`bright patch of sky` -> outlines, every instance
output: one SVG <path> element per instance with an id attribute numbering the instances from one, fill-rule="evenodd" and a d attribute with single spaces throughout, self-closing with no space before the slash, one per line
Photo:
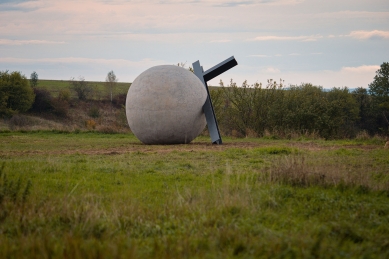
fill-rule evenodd
<path id="1" fill-rule="evenodd" d="M 281 78 L 288 84 L 298 85 L 306 81 L 326 88 L 346 86 L 350 88 L 365 87 L 373 80 L 376 71 L 383 62 L 389 62 L 389 2 L 385 0 L 247 0 L 192 0 L 188 1 L 180 0 L 80 0 L 44 0 L 24 1 L 0 0 L 0 70 L 20 71 L 28 77 L 35 70 L 41 79 L 52 79 L 67 80 L 73 77 L 82 76 L 91 81 L 104 81 L 107 73 L 113 70 L 121 82 L 131 82 L 142 72 L 153 65 L 185 63 L 189 66 L 199 59 L 205 70 L 233 55 L 240 64 L 210 82 L 217 86 L 221 78 L 226 84 L 232 79 L 240 85 L 245 79 L 251 84 L 257 82 L 266 83 L 269 78 L 277 81 Z"/>

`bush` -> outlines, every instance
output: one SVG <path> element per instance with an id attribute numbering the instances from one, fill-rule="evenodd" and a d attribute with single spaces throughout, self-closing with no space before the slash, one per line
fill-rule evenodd
<path id="1" fill-rule="evenodd" d="M 44 89 L 40 89 L 34 88 L 35 98 L 35 100 L 32 106 L 31 110 L 37 112 L 43 112 L 52 111 L 53 109 L 52 101 L 52 97 L 50 92 Z"/>
<path id="2" fill-rule="evenodd" d="M 100 111 L 98 107 L 94 106 L 90 108 L 88 112 L 88 116 L 93 117 L 91 118 L 96 118 L 100 117 Z"/>
<path id="3" fill-rule="evenodd" d="M 85 121 L 85 125 L 88 130 L 92 130 L 96 128 L 96 123 L 95 121 L 91 119 L 92 120 L 89 120 Z"/>
<path id="4" fill-rule="evenodd" d="M 71 89 L 75 91 L 80 101 L 81 100 L 85 100 L 89 98 L 93 91 L 92 87 L 88 84 L 83 77 L 80 77 L 79 80 L 75 80 L 73 77 L 70 81 L 70 85 Z"/>
<path id="5" fill-rule="evenodd" d="M 221 131 L 236 136 L 263 136 L 269 134 L 280 137 L 289 137 L 299 135 L 309 136 L 313 135 L 328 139 L 335 138 L 354 137 L 358 131 L 357 124 L 359 117 L 359 104 L 347 88 L 334 88 L 329 91 L 324 91 L 322 87 L 305 84 L 284 88 L 282 79 L 279 83 L 269 79 L 268 84 L 264 87 L 259 83 L 250 85 L 245 81 L 240 88 L 232 80 L 228 87 L 224 87 L 222 81 L 220 89 L 211 91 L 211 95 L 214 105 L 215 113 L 217 117 Z"/>
<path id="6" fill-rule="evenodd" d="M 117 108 L 121 108 L 121 107 L 125 106 L 127 94 L 118 94 L 114 96 L 112 101 L 113 105 L 117 107 Z"/>
<path id="7" fill-rule="evenodd" d="M 116 127 L 112 126 L 101 126 L 103 127 L 99 127 L 97 131 L 101 133 L 108 134 L 113 134 L 118 133 L 118 131 Z"/>
<path id="8" fill-rule="evenodd" d="M 63 117 L 64 118 L 68 117 L 69 105 L 70 104 L 66 101 L 59 99 L 57 99 L 52 103 L 53 107 L 53 113 L 59 117 Z"/>
<path id="9" fill-rule="evenodd" d="M 9 73 L 8 71 L 0 72 L 0 115 L 5 116 L 12 116 L 12 115 L 20 112 L 24 112 L 30 109 L 34 101 L 35 97 L 33 90 L 28 81 L 26 77 L 19 72 L 15 72 Z"/>
<path id="10" fill-rule="evenodd" d="M 59 93 L 58 99 L 64 101 L 69 102 L 71 97 L 71 94 L 69 89 L 62 89 Z"/>
<path id="11" fill-rule="evenodd" d="M 31 125 L 32 121 L 31 118 L 24 115 L 14 115 L 9 121 L 9 126 L 11 130 L 14 130 L 21 127 L 25 127 Z"/>
<path id="12" fill-rule="evenodd" d="M 329 92 L 327 93 L 327 97 L 329 104 L 329 110 L 326 112 L 330 115 L 332 126 L 333 126 L 332 131 L 333 129 L 332 135 L 339 138 L 350 137 L 355 137 L 356 133 L 355 125 L 358 119 L 359 112 L 359 108 L 357 102 L 349 92 L 348 88 L 334 88 Z"/>

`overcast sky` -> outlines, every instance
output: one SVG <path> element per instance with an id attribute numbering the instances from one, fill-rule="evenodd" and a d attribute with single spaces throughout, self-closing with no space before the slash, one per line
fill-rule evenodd
<path id="1" fill-rule="evenodd" d="M 83 1 L 63 0 L 0 0 L 0 70 L 20 71 L 28 77 L 35 70 L 41 79 L 54 79 L 67 80 L 73 77 L 83 76 L 87 81 L 104 81 L 108 71 L 113 70 L 121 82 L 132 82 L 141 72 L 154 65 L 184 63 L 188 66 L 199 59 L 205 70 L 234 55 L 239 65 L 211 81 L 216 86 L 221 78 L 226 84 L 231 78 L 240 85 L 245 79 L 250 84 L 257 82 L 266 83 L 267 79 L 284 80 L 286 84 L 298 85 L 305 81 L 328 88 L 346 86 L 350 88 L 365 87 L 373 80 L 376 71 L 383 62 L 389 62 L 389 0 L 191 0 L 187 1 L 181 0 L 87 0 Z"/>

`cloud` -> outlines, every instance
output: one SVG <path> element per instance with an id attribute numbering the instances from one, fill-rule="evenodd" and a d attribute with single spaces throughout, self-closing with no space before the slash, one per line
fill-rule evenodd
<path id="1" fill-rule="evenodd" d="M 213 6 L 224 7 L 246 6 L 249 5 L 259 5 L 263 4 L 270 5 L 293 5 L 298 4 L 304 2 L 304 0 L 231 0 L 227 1 L 223 0 L 194 0 L 190 1 L 184 0 L 131 0 L 126 2 L 138 3 L 142 3 L 165 4 L 208 4 Z M 109 4 L 120 3 L 124 2 L 119 0 L 120 1 L 100 1 Z"/>
<path id="2" fill-rule="evenodd" d="M 289 56 L 299 56 L 301 54 L 299 53 L 290 53 Z"/>
<path id="3" fill-rule="evenodd" d="M 60 41 L 55 41 L 37 40 L 18 40 L 4 39 L 0 39 L 0 45 L 12 45 L 17 46 L 24 45 L 28 45 L 35 44 L 33 45 L 44 44 L 63 44 L 66 42 Z"/>
<path id="4" fill-rule="evenodd" d="M 346 86 L 350 88 L 362 87 L 367 88 L 370 82 L 372 82 L 375 75 L 375 71 L 381 67 L 377 65 L 360 65 L 362 66 L 348 67 L 343 67 L 337 70 L 332 70 L 306 71 L 286 72 L 281 75 L 284 80 L 289 84 L 295 85 L 299 85 L 303 82 L 309 82 L 315 85 L 319 85 L 325 88 L 340 87 Z"/>
<path id="5" fill-rule="evenodd" d="M 152 66 L 167 64 L 166 61 L 155 59 L 145 58 L 138 60 L 116 59 L 91 58 L 73 57 L 51 58 L 26 58 L 0 57 L 0 67 L 3 67 L 11 71 L 15 70 L 26 74 L 37 71 L 41 78 L 61 80 L 67 79 L 76 76 L 81 75 L 89 80 L 96 81 L 104 80 L 105 76 L 108 71 L 114 70 L 122 82 L 131 82 L 141 73 Z"/>
<path id="6" fill-rule="evenodd" d="M 0 5 L 10 5 L 14 4 L 13 5 L 21 3 L 33 1 L 34 0 L 0 0 Z"/>
<path id="7" fill-rule="evenodd" d="M 87 36 L 104 36 L 113 37 L 127 33 L 140 34 L 152 34 L 186 32 L 194 33 L 205 32 L 219 33 L 242 32 L 249 32 L 261 25 L 263 20 L 271 20 L 265 18 L 272 13 L 268 11 L 259 17 L 255 9 L 262 12 L 269 9 L 276 9 L 280 5 L 291 5 L 301 2 L 293 0 L 188 0 L 115 0 L 111 1 L 105 0 L 85 0 L 81 1 L 69 0 L 39 0 L 35 1 L 10 2 L 13 8 L 36 10 L 28 13 L 10 11 L 1 13 L 0 22 L 0 35 L 6 38 L 31 35 L 30 38 L 37 35 L 62 37 L 78 35 Z M 227 3 L 231 5 L 249 5 L 254 8 L 224 8 L 218 11 L 216 7 Z M 202 39 L 207 42 L 216 38 L 210 39 Z M 0 4 L 0 11 L 4 6 Z M 255 16 L 256 22 L 252 23 Z M 244 36 L 248 38 L 253 36 Z"/>
<path id="8" fill-rule="evenodd" d="M 257 55 L 251 55 L 248 57 L 255 57 L 262 58 L 271 57 L 268 55 L 264 55 L 261 54 Z"/>
<path id="9" fill-rule="evenodd" d="M 387 20 L 389 13 L 388 11 L 381 11 L 385 9 L 384 8 L 380 8 L 377 3 L 369 3 L 369 5 L 366 1 L 366 7 L 361 9 L 365 9 L 363 10 L 335 10 L 338 8 L 333 8 L 333 10 L 328 10 L 324 12 L 316 13 L 315 16 L 316 19 L 323 19 L 321 18 L 333 20 L 345 19 L 370 20 L 367 22 L 371 22 L 373 20 L 383 20 L 381 19 Z M 375 8 L 369 8 L 370 7 L 375 4 L 376 4 Z M 366 10 L 370 9 L 370 11 Z"/>
<path id="10" fill-rule="evenodd" d="M 245 1 L 239 0 L 221 1 L 209 0 L 204 0 L 202 1 L 198 1 L 196 2 L 212 3 L 216 6 L 225 7 L 248 6 L 246 5 L 264 5 L 262 4 L 271 5 L 295 5 L 304 2 L 304 0 L 249 0 Z"/>
<path id="11" fill-rule="evenodd" d="M 353 67 L 342 67 L 341 72 L 345 72 L 360 73 L 369 73 L 377 71 L 380 67 L 381 66 L 375 65 L 361 65 L 363 66 Z"/>
<path id="12" fill-rule="evenodd" d="M 319 35 L 312 35 L 310 36 L 259 36 L 253 39 L 250 40 L 253 41 L 304 41 L 302 42 L 311 41 L 315 41 L 321 38 L 323 38 L 323 36 Z"/>
<path id="13" fill-rule="evenodd" d="M 231 40 L 227 39 L 223 39 L 219 40 L 213 40 L 209 42 L 211 43 L 224 43 L 231 42 Z"/>
<path id="14" fill-rule="evenodd" d="M 362 87 L 367 88 L 369 84 L 374 80 L 375 72 L 381 66 L 377 65 L 359 65 L 361 66 L 345 67 L 340 67 L 339 69 L 329 70 L 290 70 L 284 66 L 284 68 L 275 66 L 260 67 L 259 71 L 257 66 L 246 66 L 240 69 L 248 74 L 238 73 L 232 77 L 236 83 L 242 82 L 247 79 L 249 83 L 258 81 L 266 84 L 266 79 L 283 78 L 285 85 L 301 85 L 302 82 L 309 83 L 329 89 L 333 87 L 342 87 L 346 86 L 350 88 Z M 229 78 L 224 77 L 222 81 L 228 81 Z M 212 85 L 217 85 L 218 81 L 214 81 Z"/>
<path id="15" fill-rule="evenodd" d="M 0 0 L 0 12 L 15 11 L 31 11 L 36 9 L 34 8 L 32 8 L 27 5 L 25 5 L 25 3 L 32 2 L 32 0 Z"/>
<path id="16" fill-rule="evenodd" d="M 256 1 L 230 1 L 228 2 L 222 2 L 218 4 L 216 4 L 216 6 L 225 7 L 231 7 L 242 6 L 251 5 L 255 4 Z"/>
<path id="17" fill-rule="evenodd" d="M 267 67 L 263 69 L 261 69 L 261 73 L 274 74 L 282 72 L 277 68 L 273 67 Z"/>
<path id="18" fill-rule="evenodd" d="M 389 39 L 389 31 L 386 31 L 375 30 L 371 31 L 353 31 L 349 34 L 347 36 L 358 39 Z"/>
<path id="19" fill-rule="evenodd" d="M 96 64 L 100 65 L 123 66 L 136 66 L 141 64 L 143 65 L 147 64 L 148 65 L 152 64 L 155 65 L 163 64 L 164 62 L 160 60 L 155 60 L 146 58 L 139 61 L 133 61 L 122 59 L 106 59 L 86 58 L 76 57 L 54 58 L 43 58 L 37 59 L 19 58 L 15 58 L 9 57 L 7 58 L 0 58 L 0 63 L 5 63 L 28 64 L 40 63 L 55 64 Z"/>

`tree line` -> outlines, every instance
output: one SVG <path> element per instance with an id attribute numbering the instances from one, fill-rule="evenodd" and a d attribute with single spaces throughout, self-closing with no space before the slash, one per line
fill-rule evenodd
<path id="1" fill-rule="evenodd" d="M 226 87 L 222 81 L 219 87 L 212 88 L 210 92 L 219 126 L 224 135 L 243 136 L 258 136 L 271 135 L 281 137 L 289 137 L 294 134 L 303 135 L 315 135 L 326 139 L 335 138 L 352 138 L 362 131 L 370 135 L 389 135 L 389 62 L 384 62 L 376 73 L 374 79 L 367 89 L 361 87 L 350 91 L 347 87 L 327 89 L 307 83 L 296 86 L 285 86 L 282 80 L 278 82 L 269 79 L 266 85 L 258 84 L 249 85 L 246 80 L 240 87 L 233 80 Z M 0 117 L 7 118 L 11 117 L 15 114 L 31 110 L 37 112 L 49 111 L 61 117 L 66 117 L 70 99 L 70 89 L 74 91 L 80 100 L 87 100 L 92 89 L 88 82 L 81 77 L 76 81 L 73 77 L 69 82 L 69 89 L 62 90 L 56 98 L 52 97 L 49 91 L 38 88 L 38 76 L 36 72 L 31 73 L 30 81 L 19 72 L 0 71 Z M 112 93 L 117 81 L 116 75 L 111 70 L 106 76 L 106 87 L 109 94 L 111 103 L 115 103 Z M 120 106 L 125 104 L 125 94 L 118 101 Z"/>
<path id="2" fill-rule="evenodd" d="M 74 91 L 78 99 L 84 101 L 88 100 L 92 95 L 94 90 L 90 83 L 80 76 L 78 79 L 72 78 L 69 81 L 69 88 L 61 90 L 57 97 L 53 97 L 50 91 L 38 87 L 39 83 L 38 74 L 34 71 L 31 75 L 29 80 L 18 71 L 11 72 L 7 71 L 0 71 L 0 117 L 9 118 L 16 114 L 29 111 L 41 113 L 46 112 L 52 113 L 60 117 L 67 117 L 70 103 L 71 95 L 70 91 Z M 115 104 L 119 101 L 123 101 L 123 96 L 120 96 L 120 100 L 113 99 L 113 91 L 118 80 L 113 71 L 109 71 L 106 77 L 105 85 L 110 98 L 111 103 Z"/>
<path id="3" fill-rule="evenodd" d="M 389 135 L 389 62 L 381 65 L 368 89 L 360 87 L 351 91 L 346 87 L 340 88 L 335 87 L 330 90 L 326 90 L 321 87 L 307 83 L 296 86 L 285 87 L 282 80 L 278 82 L 268 79 L 267 85 L 257 84 L 249 85 L 246 80 L 239 88 L 233 80 L 226 86 L 220 81 L 220 88 L 215 88 L 210 92 L 220 130 L 226 135 L 246 136 L 250 135 L 263 136 L 267 134 L 280 137 L 289 137 L 295 134 L 302 135 L 316 135 L 325 139 L 336 138 L 352 138 L 362 131 L 372 135 Z"/>

